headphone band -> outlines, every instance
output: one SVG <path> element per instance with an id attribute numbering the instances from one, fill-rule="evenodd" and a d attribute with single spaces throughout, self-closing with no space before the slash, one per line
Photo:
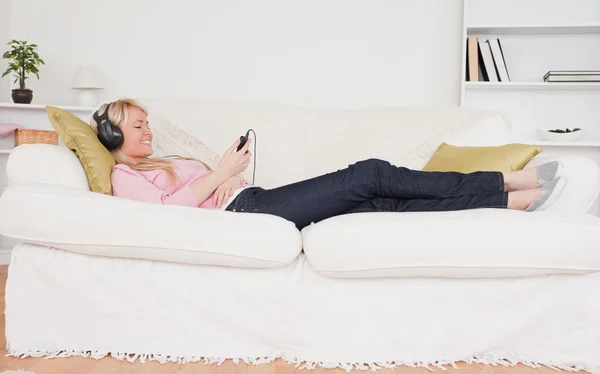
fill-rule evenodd
<path id="1" fill-rule="evenodd" d="M 96 121 L 97 125 L 100 125 L 102 121 L 110 119 L 108 118 L 108 114 L 109 110 L 111 104 L 109 103 L 106 108 L 105 112 L 100 116 L 99 114 L 98 116 L 98 111 L 94 112 L 93 117 L 94 120 Z"/>

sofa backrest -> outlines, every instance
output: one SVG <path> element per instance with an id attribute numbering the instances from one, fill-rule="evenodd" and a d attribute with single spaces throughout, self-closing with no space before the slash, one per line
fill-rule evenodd
<path id="1" fill-rule="evenodd" d="M 171 99 L 149 98 L 140 100 L 150 109 L 149 122 L 154 132 L 156 156 L 182 154 L 200 158 L 212 166 L 216 166 L 221 155 L 228 147 L 249 129 L 254 129 L 257 138 L 251 133 L 253 154 L 256 146 L 256 168 L 255 183 L 268 188 L 290 183 L 342 168 L 360 159 L 375 158 L 386 159 L 394 164 L 421 169 L 442 142 L 458 145 L 489 146 L 510 143 L 510 126 L 499 113 L 459 107 L 407 107 L 354 110 L 333 110 L 252 103 L 240 103 L 186 99 Z M 243 175 L 248 180 L 252 179 L 253 163 Z"/>
<path id="2" fill-rule="evenodd" d="M 239 103 L 177 99 L 141 99 L 150 111 L 149 121 L 154 133 L 154 157 L 176 154 L 195 157 L 216 168 L 223 152 L 250 128 L 256 132 L 257 138 L 252 134 L 252 153 L 256 149 L 256 166 L 255 183 L 266 188 L 274 187 L 312 177 L 342 168 L 360 159 L 379 158 L 415 169 L 421 169 L 442 142 L 458 145 L 500 145 L 510 142 L 510 126 L 498 113 L 458 107 L 407 107 L 360 110 L 332 110 L 249 103 Z M 89 190 L 85 174 L 76 155 L 65 147 L 41 144 L 19 146 L 10 154 L 7 166 L 8 184 L 43 183 Z M 253 161 L 243 175 L 251 183 L 254 166 Z"/>

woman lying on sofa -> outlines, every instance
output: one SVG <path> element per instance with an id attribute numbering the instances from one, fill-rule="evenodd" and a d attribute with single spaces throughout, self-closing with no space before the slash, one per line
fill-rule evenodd
<path id="1" fill-rule="evenodd" d="M 149 158 L 152 154 L 152 132 L 148 125 L 146 109 L 133 99 L 123 99 L 102 106 L 94 114 L 90 124 L 103 144 L 113 153 L 117 163 L 113 169 L 111 179 L 114 196 L 148 202 L 223 210 L 235 212 L 272 214 L 294 222 L 298 229 L 336 215 L 363 212 L 444 211 L 483 208 L 494 208 L 537 211 L 546 209 L 555 201 L 566 184 L 566 178 L 561 175 L 562 165 L 556 161 L 511 173 L 491 172 L 477 172 L 466 174 L 451 172 L 423 172 L 395 166 L 384 160 L 372 159 L 358 161 L 344 169 L 273 189 L 266 189 L 248 184 L 238 175 L 248 167 L 251 155 L 249 139 L 240 151 L 236 151 L 240 141 L 236 141 L 225 153 L 214 171 L 201 161 L 187 158 Z"/>

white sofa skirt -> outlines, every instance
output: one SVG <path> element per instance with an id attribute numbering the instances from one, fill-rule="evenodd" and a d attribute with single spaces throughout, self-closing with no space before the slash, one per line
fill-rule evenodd
<path id="1" fill-rule="evenodd" d="M 531 366 L 547 365 L 570 370 L 584 370 L 600 374 L 600 297 L 600 274 L 560 275 L 497 279 L 387 278 L 359 279 L 329 278 L 314 272 L 302 253 L 292 265 L 271 269 L 254 269 L 182 264 L 136 259 L 99 257 L 29 244 L 14 247 L 6 289 L 6 336 L 9 355 L 22 357 L 33 356 L 60 357 L 79 355 L 100 358 L 109 354 L 120 359 L 190 362 L 202 360 L 209 363 L 232 359 L 252 364 L 262 364 L 280 358 L 301 368 L 339 367 L 347 370 L 402 366 L 444 366 L 459 361 L 506 365 L 521 363 Z"/>

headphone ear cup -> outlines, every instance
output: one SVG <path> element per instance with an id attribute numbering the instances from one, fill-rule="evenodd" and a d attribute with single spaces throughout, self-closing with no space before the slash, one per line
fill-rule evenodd
<path id="1" fill-rule="evenodd" d="M 110 151 L 117 149 L 123 144 L 124 138 L 122 131 L 119 127 L 115 126 L 108 120 L 98 125 L 98 137 L 101 143 Z"/>

